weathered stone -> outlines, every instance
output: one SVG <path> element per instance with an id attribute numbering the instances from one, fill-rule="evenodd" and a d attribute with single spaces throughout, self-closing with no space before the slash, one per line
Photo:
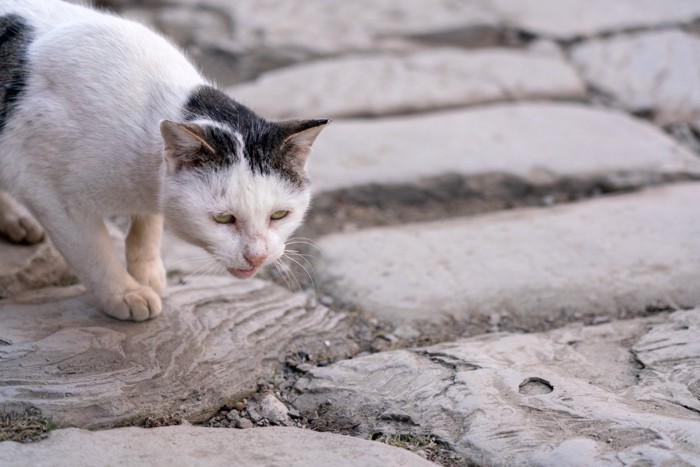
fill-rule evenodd
<path id="1" fill-rule="evenodd" d="M 157 319 L 139 324 L 111 320 L 90 304 L 88 295 L 55 298 L 50 294 L 18 303 L 4 302 L 0 307 L 2 322 L 0 329 L 0 406 L 11 409 L 34 405 L 62 426 L 103 427 L 150 416 L 179 415 L 193 421 L 205 419 L 229 401 L 240 399 L 255 391 L 257 384 L 267 380 L 290 347 L 317 342 L 321 335 L 332 336 L 342 324 L 342 315 L 332 313 L 323 307 L 307 307 L 305 298 L 259 280 L 240 281 L 230 278 L 209 276 L 191 279 L 188 284 L 169 288 L 164 299 L 165 313 Z"/>
<path id="2" fill-rule="evenodd" d="M 505 49 L 491 49 L 476 51 L 467 51 L 456 49 L 437 49 L 405 55 L 385 55 L 345 57 L 313 62 L 269 72 L 254 82 L 242 84 L 229 90 L 232 96 L 267 116 L 274 117 L 338 117 L 393 114 L 463 106 L 495 101 L 546 98 L 582 99 L 585 94 L 584 86 L 573 68 L 560 58 L 553 58 L 545 55 Z"/>
<path id="3" fill-rule="evenodd" d="M 255 422 L 262 420 L 266 420 L 273 424 L 278 425 L 288 420 L 288 410 L 285 404 L 280 401 L 273 393 L 265 393 L 260 396 L 250 400 L 246 405 L 246 409 L 252 420 Z"/>
<path id="4" fill-rule="evenodd" d="M 63 283 L 71 280 L 71 270 L 61 255 L 46 241 L 33 246 L 11 244 L 0 240 L 0 299 L 17 294 L 23 291 Z"/>
<path id="5" fill-rule="evenodd" d="M 606 0 L 489 0 L 488 4 L 492 11 L 510 25 L 537 35 L 565 40 L 611 32 L 636 28 L 665 26 L 671 23 L 685 23 L 700 16 L 700 3 L 695 0 L 668 0 L 661 2 L 654 0 L 617 0 L 612 4 Z"/>
<path id="6" fill-rule="evenodd" d="M 605 111 L 575 104 L 535 103 L 537 104 L 497 105 L 484 108 L 378 120 L 360 120 L 336 122 L 318 138 L 309 164 L 314 188 L 318 192 L 369 184 L 398 184 L 446 174 L 456 174 L 467 177 L 496 173 L 503 173 L 524 179 L 527 183 L 544 184 L 574 178 L 619 174 L 632 175 L 690 172 L 698 173 L 700 161 L 695 155 L 651 125 L 618 112 Z"/>
<path id="7" fill-rule="evenodd" d="M 700 118 L 700 66 L 700 37 L 676 30 L 618 36 L 584 42 L 572 50 L 571 57 L 586 78 L 594 87 L 611 96 L 624 107 L 634 112 L 651 112 L 655 120 L 661 124 L 667 124 L 676 121 L 693 121 Z"/>
<path id="8" fill-rule="evenodd" d="M 700 308 L 657 317 L 583 327 L 578 325 L 540 334 L 491 334 L 426 348 L 385 352 L 313 369 L 295 385 L 299 395 L 291 402 L 303 413 L 318 412 L 318 427 L 333 427 L 340 419 L 360 437 L 372 433 L 406 433 L 435 436 L 475 465 L 658 465 L 667 464 L 694 465 L 700 462 L 700 431 L 698 425 L 697 383 L 700 372 L 700 348 L 696 343 L 700 327 Z M 630 353 L 631 344 L 644 367 Z M 683 377 L 674 375 L 682 367 Z"/>
<path id="9" fill-rule="evenodd" d="M 188 465 L 227 466 L 235 465 L 248 466 L 261 466 L 279 465 L 304 467 L 309 466 L 431 466 L 435 465 L 408 451 L 380 443 L 332 434 L 294 428 L 263 428 L 252 430 L 219 429 L 188 426 L 172 426 L 148 429 L 132 427 L 93 432 L 71 428 L 53 431 L 48 439 L 37 443 L 23 444 L 12 442 L 0 443 L 0 457 L 4 466 L 63 466 L 90 465 L 95 466 L 118 465 L 140 465 L 159 466 Z"/>
<path id="10" fill-rule="evenodd" d="M 319 277 L 326 280 L 326 290 L 340 301 L 397 324 L 423 320 L 439 322 L 449 319 L 467 320 L 496 313 L 514 327 L 536 329 L 543 320 L 555 320 L 641 312 L 651 307 L 700 305 L 700 250 L 697 246 L 700 235 L 700 210 L 690 208 L 700 196 L 700 184 L 689 183 L 650 189 L 639 193 L 541 209 L 527 209 L 441 222 L 376 229 L 329 236 L 318 241 L 325 258 L 318 265 Z"/>
<path id="11" fill-rule="evenodd" d="M 231 12 L 237 27 L 233 39 L 247 48 L 296 49 L 311 55 L 326 55 L 358 50 L 373 50 L 397 47 L 396 39 L 421 34 L 448 31 L 476 29 L 482 32 L 485 27 L 495 27 L 499 20 L 487 7 L 471 2 L 456 2 L 452 0 L 434 0 L 427 9 L 421 0 L 386 0 L 379 2 L 360 0 L 349 2 L 341 0 L 306 0 L 302 2 L 280 2 L 276 0 L 241 0 L 234 2 L 226 0 L 208 0 L 208 4 L 213 4 Z M 480 41 L 480 37 L 474 37 L 474 41 Z"/>

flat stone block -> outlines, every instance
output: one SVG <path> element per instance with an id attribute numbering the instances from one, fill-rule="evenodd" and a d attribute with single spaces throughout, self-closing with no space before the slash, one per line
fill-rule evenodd
<path id="1" fill-rule="evenodd" d="M 567 40 L 634 28 L 651 28 L 677 23 L 687 23 L 700 16 L 700 3 L 695 0 L 667 0 L 662 2 L 655 0 L 617 0 L 613 3 L 606 0 L 489 0 L 488 4 L 494 13 L 507 23 L 535 34 L 563 40 Z"/>
<path id="2" fill-rule="evenodd" d="M 404 55 L 383 55 L 344 57 L 307 63 L 268 72 L 252 83 L 246 83 L 230 89 L 230 95 L 266 116 L 278 118 L 372 116 L 459 107 L 489 102 L 544 98 L 561 99 L 584 99 L 585 89 L 575 70 L 561 58 L 507 49 L 488 49 L 469 51 L 458 49 L 435 49 Z"/>
<path id="3" fill-rule="evenodd" d="M 652 307 L 700 305 L 700 210 L 694 208 L 700 198 L 700 184 L 688 183 L 649 189 L 637 193 L 548 208 L 524 209 L 440 222 L 375 229 L 329 236 L 318 241 L 325 259 L 318 264 L 317 270 L 327 292 L 339 301 L 396 324 L 414 321 L 442 322 L 449 319 L 468 320 L 478 316 L 499 315 L 513 326 L 534 329 L 544 320 L 575 319 L 600 313 L 614 316 L 621 311 L 637 313 Z"/>
<path id="4" fill-rule="evenodd" d="M 700 118 L 700 66 L 700 37 L 677 30 L 672 30 L 624 35 L 587 41 L 575 47 L 570 56 L 587 81 L 600 90 L 610 95 L 625 108 L 637 112 L 652 112 L 654 119 L 661 124 L 683 121 L 692 122 Z"/>
<path id="5" fill-rule="evenodd" d="M 350 437 L 295 428 L 264 428 L 243 430 L 186 426 L 172 426 L 148 429 L 134 427 L 92 432 L 73 428 L 53 431 L 47 440 L 28 444 L 9 442 L 0 443 L 0 456 L 5 466 L 71 466 L 81 465 L 100 466 L 128 465 L 169 466 L 264 466 L 279 465 L 305 467 L 310 466 L 325 466 L 352 467 L 360 465 L 381 467 L 388 466 L 426 467 L 435 465 L 410 452 L 384 444 Z"/>
<path id="6" fill-rule="evenodd" d="M 205 276 L 191 279 L 187 285 L 170 287 L 166 292 L 163 315 L 151 321 L 141 323 L 123 322 L 111 319 L 92 306 L 87 295 L 44 294 L 18 302 L 0 301 L 0 382 L 0 408 L 17 410 L 29 406 L 37 407 L 60 426 L 105 427 L 142 420 L 148 416 L 178 415 L 192 421 L 204 420 L 226 403 L 243 398 L 256 390 L 257 384 L 268 379 L 290 346 L 318 341 L 320 335 L 331 338 L 342 323 L 342 316 L 319 306 L 307 306 L 305 296 L 292 294 L 281 288 L 259 280 L 241 281 L 224 277 Z"/>
<path id="7" fill-rule="evenodd" d="M 698 382 L 700 373 L 700 349 L 696 343 L 700 327 L 700 308 L 651 318 L 621 321 L 595 326 L 576 325 L 540 334 L 495 333 L 424 348 L 383 352 L 311 370 L 295 387 L 298 397 L 291 402 L 304 414 L 317 413 L 319 426 L 334 426 L 339 420 L 360 438 L 372 432 L 430 434 L 445 443 L 472 465 L 606 465 L 697 465 L 700 461 Z"/>
<path id="8" fill-rule="evenodd" d="M 582 178 L 616 174 L 640 175 L 642 184 L 647 175 L 700 173 L 700 159 L 652 125 L 619 112 L 595 109 L 584 105 L 557 103 L 524 103 L 377 120 L 355 120 L 335 122 L 318 138 L 309 165 L 315 191 L 321 192 L 372 184 L 390 184 L 413 183 L 426 178 L 449 174 L 467 177 L 498 173 L 514 176 L 532 184 L 551 183 L 567 178 Z"/>

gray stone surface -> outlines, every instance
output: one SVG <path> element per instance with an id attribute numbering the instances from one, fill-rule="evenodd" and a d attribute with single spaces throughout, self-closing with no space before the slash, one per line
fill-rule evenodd
<path id="1" fill-rule="evenodd" d="M 665 26 L 669 24 L 688 22 L 700 16 L 700 2 L 693 0 L 617 0 L 612 3 L 607 0 L 488 0 L 487 5 L 499 18 L 509 24 L 537 35 L 566 40 L 609 32 L 639 28 Z"/>
<path id="2" fill-rule="evenodd" d="M 0 282 L 0 299 L 20 293 L 24 291 L 57 284 L 70 279 L 71 275 L 71 270 L 62 257 L 47 241 L 33 246 L 12 244 L 0 240 Z"/>
<path id="3" fill-rule="evenodd" d="M 471 51 L 456 49 L 434 49 L 405 55 L 379 55 L 344 57 L 307 63 L 268 72 L 252 83 L 246 83 L 230 89 L 230 95 L 269 117 L 339 117 L 392 114 L 458 107 L 497 101 L 545 98 L 560 99 L 582 99 L 586 91 L 575 70 L 561 58 L 506 49 L 490 49 Z"/>
<path id="4" fill-rule="evenodd" d="M 245 430 L 206 428 L 187 426 L 172 426 L 151 429 L 127 428 L 93 432 L 71 428 L 52 432 L 47 440 L 29 444 L 10 442 L 0 443 L 0 457 L 4 466 L 21 466 L 50 467 L 87 465 L 94 466 L 137 465 L 160 466 L 310 466 L 398 466 L 425 467 L 435 465 L 410 452 L 380 443 L 332 434 L 294 428 L 265 428 Z"/>
<path id="5" fill-rule="evenodd" d="M 348 2 L 341 0 L 306 0 L 302 2 L 280 2 L 276 0 L 241 0 L 234 2 L 226 0 L 207 0 L 208 4 L 214 4 L 230 12 L 238 25 L 233 40 L 252 50 L 259 47 L 297 50 L 310 55 L 323 55 L 360 50 L 372 50 L 397 47 L 396 39 L 439 31 L 465 30 L 497 25 L 498 19 L 488 7 L 475 2 L 462 2 L 451 0 L 434 0 L 428 9 L 421 0 L 385 0 L 379 3 L 368 0 Z"/>
<path id="6" fill-rule="evenodd" d="M 696 465 L 700 463 L 699 396 L 700 352 L 696 337 L 700 331 L 700 309 L 647 318 L 586 327 L 577 325 L 541 334 L 491 334 L 425 348 L 384 352 L 312 370 L 295 385 L 299 395 L 292 403 L 304 414 L 317 413 L 319 426 L 343 424 L 360 437 L 376 432 L 433 435 L 453 447 L 456 452 L 477 465 Z"/>
<path id="7" fill-rule="evenodd" d="M 651 125 L 618 112 L 593 109 L 584 105 L 557 103 L 524 103 L 437 113 L 426 115 L 369 120 L 356 120 L 336 122 L 318 138 L 309 164 L 315 190 L 319 192 L 372 183 L 390 184 L 412 182 L 424 178 L 447 174 L 458 174 L 466 177 L 492 173 L 503 173 L 522 178 L 531 183 L 552 183 L 562 179 L 620 173 L 635 174 L 692 172 L 698 174 L 700 159 Z"/>
<path id="8" fill-rule="evenodd" d="M 307 306 L 305 298 L 259 280 L 241 281 L 231 278 L 211 277 L 192 278 L 187 285 L 169 287 L 164 300 L 165 311 L 159 319 L 137 324 L 112 320 L 90 305 L 88 297 L 77 286 L 72 293 L 46 293 L 17 302 L 1 302 L 2 325 L 0 329 L 0 406 L 9 410 L 33 405 L 62 426 L 103 427 L 142 419 L 148 416 L 181 415 L 190 420 L 201 420 L 211 415 L 227 402 L 242 398 L 256 390 L 257 384 L 271 376 L 280 359 L 293 345 L 329 340 L 342 324 L 342 316 L 319 306 Z"/>
<path id="9" fill-rule="evenodd" d="M 572 50 L 571 56 L 587 81 L 600 90 L 610 95 L 625 108 L 637 112 L 653 112 L 655 120 L 664 125 L 676 121 L 692 121 L 700 118 L 700 65 L 700 37 L 677 30 L 669 30 L 617 36 L 609 38 L 586 41 Z"/>
<path id="10" fill-rule="evenodd" d="M 690 183 L 651 189 L 632 194 L 543 209 L 526 209 L 434 223 L 409 225 L 333 235 L 318 241 L 325 258 L 318 266 L 319 277 L 326 280 L 325 289 L 336 299 L 394 323 L 425 320 L 439 322 L 452 318 L 468 320 L 481 315 L 497 315 L 529 330 L 542 320 L 577 319 L 592 313 L 615 314 L 621 311 L 640 312 L 651 306 L 687 306 L 700 304 L 700 247 L 700 210 L 693 208 L 700 196 L 700 184 Z"/>

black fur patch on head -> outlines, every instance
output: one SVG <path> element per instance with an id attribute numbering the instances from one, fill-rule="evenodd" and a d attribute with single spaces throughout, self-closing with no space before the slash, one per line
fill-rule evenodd
<path id="1" fill-rule="evenodd" d="M 184 108 L 186 122 L 204 118 L 225 125 L 240 134 L 245 150 L 241 152 L 238 141 L 227 131 L 210 126 L 206 128 L 204 137 L 216 152 L 220 167 L 226 167 L 238 162 L 239 154 L 245 159 L 254 173 L 266 175 L 273 174 L 280 176 L 299 189 L 305 188 L 309 183 L 303 167 L 299 166 L 292 154 L 283 147 L 285 139 L 292 134 L 306 128 L 293 127 L 288 122 L 278 123 L 268 121 L 260 117 L 247 107 L 237 102 L 222 92 L 210 86 L 200 86 L 192 92 Z M 310 127 L 315 125 L 307 123 Z"/>
<path id="2" fill-rule="evenodd" d="M 28 70 L 26 60 L 28 46 L 31 42 L 33 30 L 22 17 L 14 14 L 0 16 L 0 132 L 2 132 L 26 86 Z"/>

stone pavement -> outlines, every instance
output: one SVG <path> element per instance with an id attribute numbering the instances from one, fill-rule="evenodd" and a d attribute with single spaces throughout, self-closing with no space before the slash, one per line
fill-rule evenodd
<path id="1" fill-rule="evenodd" d="M 0 416 L 0 437 L 22 439 L 20 427 L 47 416 L 59 429 L 23 438 L 49 438 L 35 443 L 0 442 L 0 465 L 92 465 L 143 462 L 154 465 L 516 465 L 700 465 L 700 166 L 700 3 L 695 0 L 483 0 L 406 1 L 276 0 L 103 0 L 101 4 L 145 22 L 169 35 L 234 96 L 270 118 L 331 117 L 336 122 L 319 138 L 310 162 L 317 201 L 292 248 L 309 260 L 280 274 L 266 270 L 259 279 L 242 282 L 221 274 L 198 251 L 167 234 L 163 253 L 170 280 L 163 317 L 147 323 L 122 323 L 103 317 L 50 244 L 31 247 L 0 244 L 0 408 L 14 415 Z M 119 229 L 112 229 L 115 244 L 124 241 Z"/>

